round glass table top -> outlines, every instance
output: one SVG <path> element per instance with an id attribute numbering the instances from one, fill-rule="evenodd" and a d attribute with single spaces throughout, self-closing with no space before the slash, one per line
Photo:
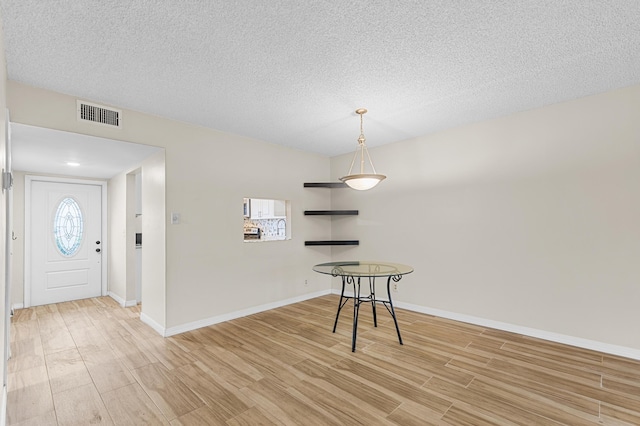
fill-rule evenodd
<path id="1" fill-rule="evenodd" d="M 337 276 L 351 276 L 366 277 L 389 276 L 397 276 L 407 274 L 413 272 L 413 267 L 407 265 L 395 263 L 376 261 L 340 261 L 317 264 L 312 268 L 315 272 Z"/>

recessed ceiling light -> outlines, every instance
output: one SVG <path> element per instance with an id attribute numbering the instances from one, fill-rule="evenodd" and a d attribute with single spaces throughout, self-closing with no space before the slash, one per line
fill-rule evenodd
<path id="1" fill-rule="evenodd" d="M 75 167 L 80 166 L 80 163 L 74 162 L 67 162 L 66 164 L 69 166 Z"/>

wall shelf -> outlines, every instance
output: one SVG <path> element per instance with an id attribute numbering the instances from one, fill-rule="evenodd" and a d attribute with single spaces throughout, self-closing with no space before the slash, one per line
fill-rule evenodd
<path id="1" fill-rule="evenodd" d="M 304 185 L 305 188 L 346 188 L 347 186 L 345 183 L 341 182 L 323 182 L 309 183 L 305 182 Z"/>
<path id="2" fill-rule="evenodd" d="M 321 216 L 342 215 L 347 215 L 345 216 L 354 215 L 358 215 L 360 211 L 356 210 L 305 210 L 304 213 L 305 216 L 308 215 L 312 216 L 317 215 Z"/>
<path id="3" fill-rule="evenodd" d="M 319 241 L 305 241 L 305 246 L 326 246 L 330 245 L 345 246 L 354 246 L 359 245 L 359 240 L 321 240 L 323 241 L 317 240 Z"/>
<path id="4" fill-rule="evenodd" d="M 358 210 L 305 210 L 303 215 L 308 216 L 351 216 L 360 214 Z M 305 246 L 359 246 L 359 240 L 312 240 L 310 241 L 305 241 Z M 344 182 L 304 182 L 304 188 L 344 188 L 348 187 Z"/>

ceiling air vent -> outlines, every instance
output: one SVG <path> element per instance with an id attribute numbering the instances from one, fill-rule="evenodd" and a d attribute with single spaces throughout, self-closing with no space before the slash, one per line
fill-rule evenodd
<path id="1" fill-rule="evenodd" d="M 80 121 L 86 121 L 107 126 L 120 128 L 122 124 L 122 111 L 111 108 L 78 100 L 77 103 L 77 119 Z"/>

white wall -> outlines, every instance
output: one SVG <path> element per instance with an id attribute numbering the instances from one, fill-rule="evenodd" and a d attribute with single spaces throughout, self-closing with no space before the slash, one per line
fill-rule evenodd
<path id="1" fill-rule="evenodd" d="M 164 174 L 166 207 L 162 207 L 154 201 L 147 207 L 144 199 L 152 193 L 145 186 L 144 180 L 150 177 L 143 172 L 143 311 L 151 321 L 165 328 L 173 328 L 256 307 L 326 291 L 330 286 L 330 279 L 310 271 L 313 264 L 330 260 L 330 248 L 305 248 L 304 240 L 330 238 L 332 222 L 310 220 L 302 215 L 305 209 L 327 209 L 330 203 L 330 192 L 302 188 L 305 181 L 325 181 L 329 179 L 330 162 L 328 158 L 238 136 L 127 110 L 123 111 L 123 128 L 119 130 L 75 121 L 76 98 L 8 81 L 8 100 L 13 122 L 157 146 L 165 148 Z M 262 243 L 244 244 L 242 237 L 242 202 L 244 197 L 291 200 L 292 206 L 292 240 Z M 153 231 L 157 235 L 166 228 L 166 265 L 144 265 Z M 160 224 L 147 223 L 148 208 L 160 209 L 164 222 Z M 168 225 L 169 212 L 179 212 L 183 221 L 178 225 Z M 166 268 L 166 282 L 149 281 L 154 274 L 165 277 L 162 268 Z"/>
<path id="2" fill-rule="evenodd" d="M 416 271 L 402 280 L 396 298 L 401 303 L 573 337 L 627 348 L 640 349 L 640 335 L 637 330 L 640 319 L 640 120 L 640 85 L 612 92 L 538 109 L 370 150 L 377 171 L 389 177 L 372 191 L 332 190 L 332 208 L 360 209 L 359 217 L 333 222 L 334 238 L 360 238 L 359 248 L 334 250 L 334 261 L 343 258 L 380 259 L 413 265 Z M 336 179 L 347 172 L 351 155 L 332 158 L 332 177 Z M 377 136 L 366 134 L 370 141 Z"/>
<path id="3" fill-rule="evenodd" d="M 109 294 L 125 306 L 132 306 L 136 304 L 135 293 L 135 233 L 138 220 L 135 216 L 136 207 L 135 195 L 136 191 L 135 184 L 135 175 L 127 171 L 110 178 L 108 185 L 108 236 L 109 240 L 108 283 Z M 158 259 L 164 260 L 164 253 Z"/>
<path id="4" fill-rule="evenodd" d="M 127 299 L 127 232 L 127 177 L 126 173 L 122 173 L 109 180 L 108 185 L 108 245 L 109 249 L 107 254 L 108 258 L 108 291 L 114 298 L 122 303 L 126 303 Z"/>
<path id="5" fill-rule="evenodd" d="M 136 304 L 135 288 L 136 272 L 136 250 L 135 246 L 136 218 L 135 214 L 136 210 L 136 191 L 135 174 L 131 173 L 127 173 L 125 182 L 126 192 L 126 208 L 125 206 L 126 221 L 124 234 L 126 243 L 126 289 L 125 298 L 127 306 L 132 306 Z M 159 256 L 158 259 L 164 259 L 164 256 Z"/>
<path id="6" fill-rule="evenodd" d="M 142 317 L 145 322 L 167 329 L 162 325 L 166 324 L 167 300 L 166 296 L 168 281 L 166 277 L 167 265 L 171 263 L 167 258 L 167 252 L 171 252 L 166 246 L 166 217 L 165 211 L 166 197 L 166 185 L 165 154 L 163 150 L 145 160 L 142 165 L 141 200 L 143 213 L 142 220 L 143 248 L 141 265 L 142 283 Z M 135 275 L 130 289 L 135 294 Z M 130 267 L 136 264 L 131 262 Z"/>
<path id="7" fill-rule="evenodd" d="M 13 214 L 12 218 L 13 224 L 13 230 L 15 237 L 13 244 L 11 282 L 11 291 L 12 307 L 21 309 L 24 305 L 24 232 L 25 228 L 24 219 L 25 173 L 20 171 L 14 171 L 13 200 Z"/>
<path id="8" fill-rule="evenodd" d="M 330 279 L 311 272 L 311 266 L 322 261 L 360 258 L 393 260 L 414 265 L 417 271 L 403 279 L 397 300 L 402 303 L 640 350 L 640 337 L 634 328 L 640 319 L 640 269 L 636 266 L 640 253 L 640 123 L 636 117 L 640 104 L 640 85 L 620 90 L 509 116 L 370 150 L 378 170 L 390 177 L 373 191 L 303 189 L 302 182 L 334 180 L 346 172 L 352 154 L 329 159 L 254 140 L 125 110 L 123 130 L 114 130 L 75 121 L 75 98 L 8 82 L 8 100 L 14 122 L 164 147 L 164 159 L 153 158 L 143 176 L 143 212 L 157 211 L 156 221 L 143 220 L 144 251 L 157 249 L 167 264 L 143 263 L 143 313 L 160 328 L 178 328 L 228 314 L 320 292 L 328 288 Z M 241 238 L 243 197 L 285 199 L 292 201 L 292 241 L 244 244 Z M 327 220 L 303 217 L 303 209 L 360 209 L 359 217 Z M 304 239 L 357 238 L 362 242 L 357 248 L 304 248 Z M 181 213 L 181 224 L 168 225 L 170 212 Z M 147 189 L 145 181 L 157 184 Z"/>
<path id="9" fill-rule="evenodd" d="M 640 337 L 634 329 L 640 318 L 639 269 L 636 265 L 640 254 L 640 122 L 636 119 L 640 98 L 638 86 L 509 116 L 370 150 L 378 170 L 390 177 L 373 191 L 303 189 L 302 182 L 334 180 L 346 172 L 352 154 L 329 159 L 254 140 L 125 110 L 123 130 L 114 130 L 75 121 L 75 98 L 8 82 L 8 103 L 15 122 L 164 147 L 165 161 L 153 160 L 143 178 L 143 211 L 157 210 L 157 222 L 142 221 L 146 249 L 165 250 L 163 244 L 151 244 L 150 239 L 166 242 L 166 264 L 148 263 L 143 268 L 143 314 L 162 328 L 178 328 L 228 314 L 324 291 L 331 281 L 310 271 L 313 264 L 330 260 L 362 258 L 391 260 L 412 264 L 417 270 L 402 281 L 397 300 L 401 303 L 640 350 Z M 285 199 L 292 201 L 292 241 L 244 244 L 241 238 L 243 197 Z M 360 217 L 325 220 L 302 216 L 303 209 L 360 209 Z M 358 238 L 362 244 L 354 248 L 303 247 L 304 239 Z M 181 213 L 181 224 L 168 225 L 169 212 Z M 146 190 L 144 179 L 151 179 L 161 186 Z"/>
<path id="10" fill-rule="evenodd" d="M 10 196 L 10 190 L 4 190 L 0 199 L 0 352 L 2 361 L 0 367 L 0 423 L 4 425 L 6 410 L 6 382 L 5 371 L 7 363 L 5 356 L 6 345 L 5 344 L 6 336 L 5 329 L 9 327 L 5 318 L 7 313 L 5 309 L 5 304 L 6 300 L 5 293 L 9 284 L 6 279 L 6 273 L 8 266 L 5 260 L 5 241 L 7 241 L 6 228 L 6 224 L 8 219 L 6 215 L 6 206 Z M 8 124 L 6 121 L 6 102 L 7 98 L 6 89 L 6 85 L 7 79 L 5 58 L 4 41 L 2 31 L 0 31 L 0 170 L 7 170 L 6 157 L 6 127 Z M 0 15 L 0 28 L 2 21 Z"/>

